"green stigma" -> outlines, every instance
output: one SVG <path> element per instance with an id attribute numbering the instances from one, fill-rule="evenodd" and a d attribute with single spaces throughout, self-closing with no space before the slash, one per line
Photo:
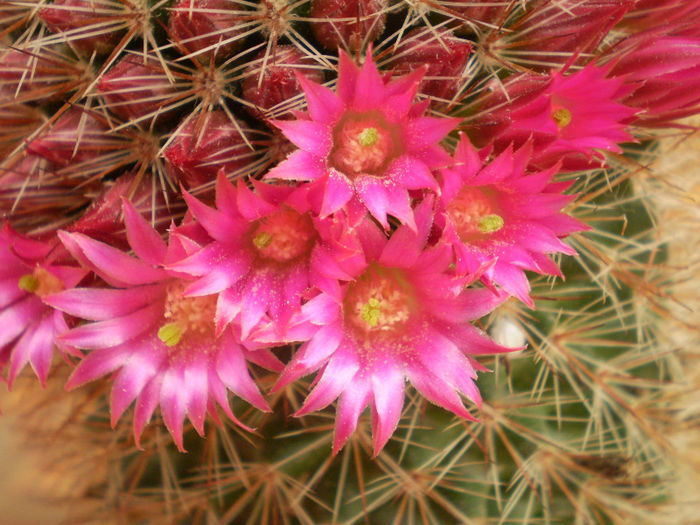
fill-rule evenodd
<path id="1" fill-rule="evenodd" d="M 167 323 L 159 328 L 157 335 L 160 340 L 168 346 L 172 347 L 178 344 L 181 339 L 183 335 L 183 331 L 178 324 L 171 322 L 172 323 Z"/>
<path id="2" fill-rule="evenodd" d="M 500 230 L 504 225 L 504 220 L 500 215 L 496 214 L 491 214 L 485 216 L 480 219 L 478 226 L 479 230 L 483 233 L 492 233 Z"/>
<path id="3" fill-rule="evenodd" d="M 557 108 L 550 116 L 559 128 L 563 128 L 567 126 L 571 123 L 572 119 L 571 113 L 568 109 L 564 108 Z"/>
<path id="4" fill-rule="evenodd" d="M 34 293 L 38 288 L 40 283 L 38 278 L 32 274 L 25 274 L 20 278 L 18 282 L 18 286 L 20 289 L 30 293 Z"/>
<path id="5" fill-rule="evenodd" d="M 268 247 L 271 243 L 273 239 L 273 235 L 268 232 L 261 232 L 256 235 L 253 239 L 253 244 L 259 249 L 264 249 Z"/>
<path id="6" fill-rule="evenodd" d="M 364 304 L 361 311 L 361 318 L 371 327 L 376 327 L 378 323 L 381 313 L 380 306 L 380 302 L 375 298 L 370 298 L 368 303 Z"/>
<path id="7" fill-rule="evenodd" d="M 359 135 L 359 143 L 364 147 L 370 147 L 376 144 L 378 140 L 378 132 L 377 128 L 372 127 L 368 127 L 363 130 Z"/>

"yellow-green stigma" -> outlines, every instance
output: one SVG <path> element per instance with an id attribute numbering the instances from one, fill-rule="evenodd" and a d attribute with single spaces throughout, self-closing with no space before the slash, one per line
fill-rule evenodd
<path id="1" fill-rule="evenodd" d="M 361 131 L 358 138 L 359 143 L 364 147 L 369 147 L 374 146 L 377 142 L 379 137 L 377 128 L 373 127 L 368 127 Z"/>
<path id="2" fill-rule="evenodd" d="M 273 236 L 271 233 L 263 231 L 254 236 L 253 240 L 253 244 L 259 249 L 263 249 L 267 248 L 271 244 L 273 240 Z"/>
<path id="3" fill-rule="evenodd" d="M 18 286 L 20 289 L 30 293 L 36 292 L 39 287 L 40 283 L 38 278 L 32 274 L 25 274 L 20 278 L 18 282 Z"/>
<path id="4" fill-rule="evenodd" d="M 183 330 L 177 323 L 171 322 L 167 323 L 160 327 L 157 333 L 158 338 L 169 347 L 173 347 L 179 343 L 183 335 Z"/>
<path id="5" fill-rule="evenodd" d="M 500 215 L 496 214 L 490 214 L 481 218 L 478 225 L 479 230 L 483 233 L 493 233 L 500 230 L 504 225 L 504 220 Z"/>
<path id="6" fill-rule="evenodd" d="M 370 298 L 366 304 L 362 306 L 361 313 L 361 317 L 369 326 L 373 328 L 377 326 L 381 314 L 380 303 L 376 298 Z"/>
<path id="7" fill-rule="evenodd" d="M 572 117 L 571 113 L 568 109 L 564 108 L 559 108 L 552 112 L 551 117 L 558 127 L 561 128 L 567 127 L 572 121 Z"/>

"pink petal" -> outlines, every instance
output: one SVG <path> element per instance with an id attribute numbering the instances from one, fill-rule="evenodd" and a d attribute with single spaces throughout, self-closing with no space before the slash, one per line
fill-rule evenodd
<path id="1" fill-rule="evenodd" d="M 238 179 L 237 190 L 237 207 L 240 214 L 248 221 L 254 221 L 270 214 L 276 211 L 277 207 L 269 203 L 252 191 L 242 179 Z"/>
<path id="2" fill-rule="evenodd" d="M 126 315 L 164 297 L 165 292 L 163 284 L 154 284 L 125 289 L 87 288 L 74 288 L 50 295 L 45 296 L 43 300 L 46 304 L 80 318 L 97 321 L 106 320 Z"/>
<path id="3" fill-rule="evenodd" d="M 357 374 L 354 379 L 346 388 L 341 396 L 338 404 L 335 427 L 335 432 L 333 444 L 333 455 L 336 455 L 344 445 L 357 426 L 358 419 L 362 411 L 367 405 L 370 399 L 370 385 L 367 378 Z"/>
<path id="4" fill-rule="evenodd" d="M 352 101 L 355 95 L 356 84 L 359 74 L 359 69 L 345 51 L 339 50 L 339 69 L 337 87 L 337 94 L 342 101 L 349 105 Z"/>
<path id="5" fill-rule="evenodd" d="M 183 191 L 183 195 L 190 211 L 201 224 L 207 232 L 214 239 L 224 243 L 234 242 L 240 238 L 249 226 L 246 222 L 242 221 L 207 206 L 192 196 L 187 192 Z"/>
<path id="6" fill-rule="evenodd" d="M 26 327 L 22 335 L 11 350 L 10 367 L 8 378 L 8 385 L 11 387 L 17 374 L 22 370 L 29 360 L 37 345 L 43 342 L 40 338 L 42 335 L 42 321 L 38 322 L 34 321 Z M 52 333 L 48 333 L 50 349 L 53 345 L 52 340 Z M 48 317 L 49 323 L 49 328 L 51 328 L 50 317 Z M 43 384 L 46 380 L 41 378 Z"/>
<path id="7" fill-rule="evenodd" d="M 387 191 L 382 182 L 375 177 L 367 176 L 359 176 L 355 181 L 355 189 L 360 199 L 368 209 L 371 214 L 386 230 L 390 227 L 387 219 L 388 200 Z"/>
<path id="8" fill-rule="evenodd" d="M 384 101 L 385 95 L 384 83 L 368 50 L 367 58 L 361 68 L 357 77 L 352 108 L 358 111 L 365 111 L 377 109 L 381 106 Z"/>
<path id="9" fill-rule="evenodd" d="M 373 395 L 373 447 L 375 456 L 380 452 L 396 429 L 401 416 L 404 399 L 404 387 L 405 381 L 403 371 L 394 363 L 387 363 L 382 365 L 375 366 L 372 372 L 371 380 Z"/>
<path id="10" fill-rule="evenodd" d="M 305 401 L 303 405 L 294 415 L 301 416 L 314 411 L 319 410 L 327 406 L 343 392 L 353 379 L 359 369 L 359 364 L 355 355 L 349 352 L 339 352 L 331 358 L 324 370 L 320 379 Z"/>
<path id="11" fill-rule="evenodd" d="M 157 232 L 146 222 L 129 201 L 123 200 L 124 219 L 125 223 L 127 236 L 129 244 L 139 258 L 148 263 L 154 266 L 162 264 L 165 259 L 167 249 L 165 243 Z"/>
<path id="12" fill-rule="evenodd" d="M 135 407 L 133 428 L 134 426 L 134 438 L 137 448 L 141 449 L 140 438 L 144 427 L 150 420 L 157 406 L 160 399 L 160 393 L 163 376 L 157 373 L 154 378 L 150 381 L 142 391 L 138 398 Z"/>
<path id="13" fill-rule="evenodd" d="M 216 368 L 219 377 L 228 388 L 237 395 L 244 399 L 257 408 L 264 411 L 270 411 L 269 407 L 250 376 L 240 345 L 235 340 L 227 331 L 222 335 L 221 348 L 217 359 Z"/>
<path id="14" fill-rule="evenodd" d="M 186 387 L 183 389 L 184 381 L 182 370 L 178 368 L 169 368 L 164 372 L 160 394 L 160 404 L 163 421 L 180 451 L 185 452 L 183 445 L 183 428 L 186 409 Z"/>
<path id="15" fill-rule="evenodd" d="M 407 363 L 406 370 L 409 379 L 418 391 L 431 402 L 448 410 L 463 418 L 476 420 L 465 408 L 459 396 L 455 391 L 453 387 L 422 365 L 414 361 Z"/>
<path id="16" fill-rule="evenodd" d="M 126 408 L 137 398 L 145 386 L 155 375 L 161 365 L 161 360 L 156 359 L 152 356 L 146 355 L 142 352 L 135 352 L 124 361 L 124 365 L 115 378 L 111 393 L 110 401 L 111 423 L 113 429 Z"/>
<path id="17" fill-rule="evenodd" d="M 94 351 L 87 355 L 78 365 L 69 378 L 66 384 L 66 390 L 72 390 L 87 383 L 110 373 L 125 364 L 128 360 L 131 353 L 131 349 L 125 346 L 109 348 Z"/>
<path id="18" fill-rule="evenodd" d="M 163 318 L 163 303 L 160 301 L 122 317 L 82 325 L 62 335 L 61 340 L 66 343 L 77 347 L 89 349 L 114 347 L 130 341 L 145 331 L 153 329 Z"/>
<path id="19" fill-rule="evenodd" d="M 168 277 L 167 272 L 143 263 L 139 260 L 127 255 L 122 252 L 103 243 L 92 239 L 80 233 L 73 233 L 59 232 L 59 236 L 69 250 L 74 255 L 72 248 L 76 247 L 90 263 L 90 267 L 110 284 L 118 287 L 148 284 L 164 280 Z"/>
<path id="20" fill-rule="evenodd" d="M 0 312 L 0 348 L 2 348 L 13 340 L 23 332 L 27 326 L 40 316 L 47 309 L 35 295 L 29 295 Z"/>
<path id="21" fill-rule="evenodd" d="M 189 393 L 189 398 L 187 406 L 187 410 L 188 416 L 194 427 L 200 435 L 204 436 L 204 422 L 207 408 L 208 392 L 208 372 L 206 360 L 204 357 L 187 365 L 184 370 L 184 384 Z"/>

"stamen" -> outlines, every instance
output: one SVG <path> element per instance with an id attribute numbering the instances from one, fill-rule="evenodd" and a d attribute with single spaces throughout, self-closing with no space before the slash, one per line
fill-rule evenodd
<path id="1" fill-rule="evenodd" d="M 500 230 L 504 225 L 504 220 L 500 215 L 496 214 L 491 214 L 484 216 L 480 219 L 478 227 L 481 232 L 486 234 L 489 233 L 493 233 Z"/>
<path id="2" fill-rule="evenodd" d="M 253 242 L 256 247 L 261 250 L 268 247 L 272 243 L 273 239 L 273 235 L 268 232 L 261 232 L 253 237 Z"/>
<path id="3" fill-rule="evenodd" d="M 18 283 L 18 287 L 23 290 L 30 293 L 34 293 L 38 288 L 40 283 L 38 278 L 32 274 L 25 274 L 19 279 Z"/>
<path id="4" fill-rule="evenodd" d="M 177 323 L 171 322 L 172 323 L 167 323 L 160 327 L 157 333 L 158 338 L 169 347 L 173 347 L 179 343 L 182 338 L 183 334 L 183 330 Z"/>
<path id="5" fill-rule="evenodd" d="M 381 314 L 380 303 L 376 298 L 372 297 L 362 308 L 361 312 L 361 316 L 364 321 L 371 327 L 376 327 L 378 323 Z"/>
<path id="6" fill-rule="evenodd" d="M 369 147 L 374 146 L 377 142 L 379 137 L 377 128 L 373 127 L 368 127 L 363 130 L 359 135 L 359 143 L 364 147 Z"/>
<path id="7" fill-rule="evenodd" d="M 556 124 L 559 128 L 565 128 L 571 123 L 572 119 L 572 114 L 568 109 L 564 108 L 558 108 L 552 112 L 551 117 Z"/>

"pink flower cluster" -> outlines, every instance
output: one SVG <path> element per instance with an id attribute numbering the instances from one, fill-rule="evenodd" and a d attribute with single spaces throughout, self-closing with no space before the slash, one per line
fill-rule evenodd
<path id="1" fill-rule="evenodd" d="M 0 235 L 0 327 L 0 362 L 9 362 L 10 381 L 28 361 L 44 382 L 54 346 L 81 357 L 67 385 L 70 389 L 104 376 L 112 377 L 111 409 L 113 425 L 133 402 L 135 441 L 158 406 L 168 429 L 181 450 L 185 417 L 202 435 L 207 412 L 216 420 L 218 408 L 239 424 L 229 405 L 229 391 L 262 411 L 270 409 L 251 374 L 249 362 L 279 373 L 275 392 L 314 372 L 314 385 L 296 416 L 322 409 L 338 399 L 333 451 L 338 452 L 356 428 L 361 411 L 370 406 L 375 454 L 381 450 L 396 429 L 402 414 L 406 379 L 428 400 L 464 418 L 474 418 L 463 403 L 464 397 L 478 407 L 482 401 L 474 379 L 485 369 L 474 357 L 514 350 L 498 345 L 473 323 L 512 296 L 533 307 L 526 271 L 550 275 L 561 275 L 550 254 L 576 254 L 561 238 L 587 227 L 561 210 L 575 198 L 563 193 L 569 185 L 552 180 L 559 171 L 602 157 L 600 151 L 618 151 L 618 143 L 631 139 L 625 129 L 637 111 L 619 102 L 634 90 L 620 77 L 609 77 L 610 68 L 590 65 L 577 72 L 514 79 L 509 105 L 496 101 L 486 119 L 463 128 L 471 135 L 483 128 L 492 135 L 479 150 L 462 134 L 452 155 L 440 143 L 461 121 L 425 115 L 429 102 L 415 102 L 426 68 L 422 67 L 396 79 L 380 74 L 369 52 L 361 68 L 341 52 L 336 91 L 298 75 L 309 109 L 295 119 L 273 122 L 298 149 L 266 174 L 265 181 L 228 181 L 222 168 L 218 174 L 214 207 L 184 192 L 189 211 L 184 223 L 170 228 L 167 244 L 129 201 L 122 202 L 129 254 L 73 228 L 44 241 L 25 239 L 6 227 Z M 288 363 L 281 362 L 271 349 L 292 343 L 300 345 Z M 205 176 L 179 163 L 184 178 Z"/>

